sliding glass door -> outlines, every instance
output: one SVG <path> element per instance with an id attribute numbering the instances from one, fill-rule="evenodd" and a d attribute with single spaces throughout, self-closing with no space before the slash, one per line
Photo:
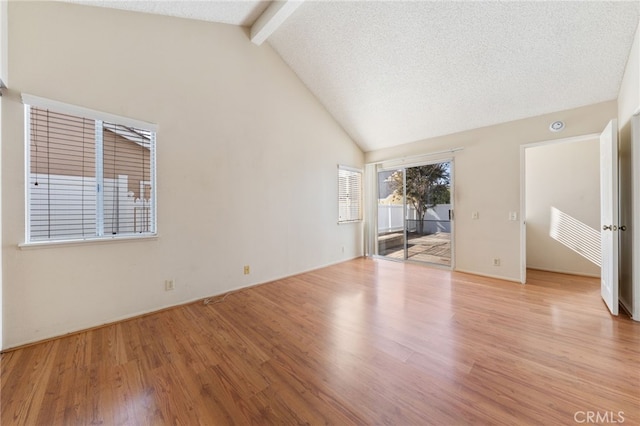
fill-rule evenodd
<path id="1" fill-rule="evenodd" d="M 406 206 L 404 202 L 404 169 L 388 170 L 378 171 L 378 236 L 377 240 L 378 248 L 378 255 L 388 257 L 394 259 L 406 259 L 406 244 L 405 213 Z"/>
<path id="2" fill-rule="evenodd" d="M 451 179 L 452 165 L 451 161 L 448 161 L 395 169 L 378 171 L 377 254 L 392 259 L 415 261 L 446 266 L 451 266 L 452 216 L 452 190 Z"/>

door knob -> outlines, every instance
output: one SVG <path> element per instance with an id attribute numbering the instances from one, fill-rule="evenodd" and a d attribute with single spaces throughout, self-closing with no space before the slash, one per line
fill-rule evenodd
<path id="1" fill-rule="evenodd" d="M 607 230 L 612 230 L 612 225 L 603 225 L 603 228 L 602 229 L 606 231 Z"/>
<path id="2" fill-rule="evenodd" d="M 620 226 L 619 229 L 621 231 L 626 231 L 626 226 L 622 225 L 624 226 Z"/>

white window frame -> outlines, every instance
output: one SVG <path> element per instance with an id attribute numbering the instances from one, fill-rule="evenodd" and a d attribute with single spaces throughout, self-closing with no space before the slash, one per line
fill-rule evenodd
<path id="1" fill-rule="evenodd" d="M 110 241 L 115 240 L 128 240 L 153 239 L 157 238 L 157 197 L 156 184 L 157 180 L 156 163 L 156 134 L 159 126 L 151 123 L 60 102 L 27 94 L 22 94 L 22 100 L 24 107 L 25 183 L 25 242 L 18 246 L 26 248 L 36 246 Z M 98 231 L 96 236 L 77 238 L 42 240 L 32 241 L 30 237 L 31 219 L 31 193 L 30 188 L 31 156 L 30 149 L 31 139 L 30 106 L 94 120 L 97 126 L 102 127 L 103 122 L 115 123 L 151 132 L 150 167 L 150 181 L 144 181 L 151 184 L 151 191 L 150 232 L 139 233 L 130 233 L 114 235 L 104 235 L 104 231 Z M 101 178 L 101 161 L 96 161 L 96 179 Z M 103 213 L 96 214 L 96 220 L 99 224 L 104 220 Z M 97 201 L 102 197 L 102 191 L 97 191 Z M 101 137 L 97 137 L 97 144 L 101 143 Z M 101 131 L 96 133 L 101 136 Z M 98 225 L 99 230 L 102 225 Z"/>
<path id="2" fill-rule="evenodd" d="M 338 167 L 338 224 L 356 223 L 361 222 L 363 217 L 363 173 L 362 169 L 360 169 L 339 164 Z M 358 218 L 353 218 L 341 219 L 340 216 L 341 201 L 340 199 L 341 193 L 340 176 L 341 172 L 349 172 L 355 174 L 359 177 L 359 189 L 357 201 L 358 205 Z M 354 198 L 351 196 L 349 196 L 352 202 Z"/>

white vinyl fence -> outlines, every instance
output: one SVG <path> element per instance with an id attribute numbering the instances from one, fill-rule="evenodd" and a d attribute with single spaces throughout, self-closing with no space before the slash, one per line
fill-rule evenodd
<path id="1" fill-rule="evenodd" d="M 40 174 L 37 181 L 38 185 L 31 185 L 30 222 L 30 235 L 32 241 L 51 239 L 69 239 L 96 236 L 97 203 L 95 178 L 60 175 L 52 175 L 44 176 Z M 150 230 L 150 200 L 134 198 L 134 194 L 128 190 L 128 176 L 121 175 L 116 179 L 104 178 L 104 194 L 103 215 L 105 235 L 145 232 Z M 35 182 L 35 175 L 31 174 L 31 182 Z"/>
<path id="2" fill-rule="evenodd" d="M 378 234 L 385 234 L 385 233 L 402 231 L 404 227 L 403 214 L 403 206 L 399 205 L 386 205 L 378 204 Z M 424 220 L 423 234 L 434 234 L 438 232 L 451 232 L 451 225 L 449 217 L 449 212 L 451 208 L 451 204 L 441 204 L 427 210 Z M 418 228 L 418 220 L 414 206 L 407 206 L 407 224 L 409 232 L 415 232 Z"/>

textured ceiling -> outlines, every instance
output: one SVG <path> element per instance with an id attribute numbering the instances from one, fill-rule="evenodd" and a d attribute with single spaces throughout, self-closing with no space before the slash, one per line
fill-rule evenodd
<path id="1" fill-rule="evenodd" d="M 357 143 L 366 151 L 614 99 L 617 95 L 639 17 L 640 2 L 562 1 L 322 1 L 306 0 L 267 40 Z M 104 1 L 66 0 L 87 4 L 241 25 L 251 25 L 270 3 L 257 1 Z"/>
<path id="2" fill-rule="evenodd" d="M 150 13 L 185 18 L 245 26 L 250 26 L 271 2 L 264 0 L 230 0 L 226 1 L 214 0 L 205 1 L 181 0 L 157 0 L 153 1 L 143 0 L 64 0 L 70 2 L 95 6 Z"/>
<path id="3" fill-rule="evenodd" d="M 358 144 L 366 151 L 599 102 L 616 98 L 639 17 L 639 2 L 306 2 L 268 40 Z"/>

